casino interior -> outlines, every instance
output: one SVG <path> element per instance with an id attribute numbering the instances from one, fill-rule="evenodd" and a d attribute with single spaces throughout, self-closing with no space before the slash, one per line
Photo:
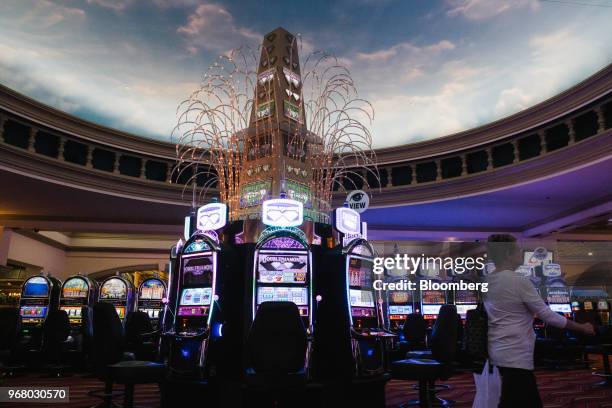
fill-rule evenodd
<path id="1" fill-rule="evenodd" d="M 529 277 L 552 311 L 595 326 L 596 336 L 585 337 L 534 320 L 536 376 L 545 407 L 605 407 L 612 399 L 612 377 L 609 360 L 612 343 L 612 64 L 553 97 L 499 120 L 466 131 L 406 145 L 373 149 L 368 131 L 355 119 L 337 119 L 335 126 L 315 117 L 328 107 L 308 105 L 300 98 L 306 82 L 295 36 L 280 27 L 265 36 L 257 58 L 253 94 L 238 96 L 213 112 L 189 99 L 179 109 L 176 143 L 158 141 L 103 126 L 66 113 L 0 85 L 0 354 L 1 386 L 70 386 L 68 407 L 135 405 L 153 407 L 194 405 L 278 407 L 319 406 L 395 407 L 409 400 L 416 406 L 471 407 L 475 395 L 474 364 L 465 335 L 466 320 L 483 298 L 478 290 L 373 290 L 373 280 L 398 281 L 482 282 L 490 271 L 489 266 L 465 274 L 433 265 L 412 272 L 388 267 L 381 276 L 373 273 L 374 258 L 404 254 L 459 257 L 486 257 L 486 240 L 492 234 L 513 234 L 521 246 L 524 262 L 517 272 Z M 212 75 L 194 94 L 201 99 L 231 85 L 232 78 Z M 350 92 L 350 77 L 338 73 L 339 87 Z M 354 130 L 333 131 L 342 120 L 350 120 Z M 242 116 L 230 125 L 213 115 L 229 115 Z M 223 61 L 236 69 L 238 58 Z M 364 195 L 369 196 L 369 207 L 362 211 Z M 348 147 L 333 149 L 333 143 L 345 143 Z"/>

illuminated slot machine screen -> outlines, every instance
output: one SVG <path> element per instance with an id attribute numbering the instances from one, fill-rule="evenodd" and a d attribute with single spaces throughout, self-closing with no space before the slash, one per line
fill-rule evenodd
<path id="1" fill-rule="evenodd" d="M 273 253 L 263 252 L 259 252 L 258 265 L 258 282 L 264 284 L 306 284 L 307 280 L 308 254 L 292 253 L 288 252 L 282 253 L 277 252 Z"/>
<path id="2" fill-rule="evenodd" d="M 39 322 L 43 320 L 46 316 L 48 308 L 47 306 L 22 306 L 20 309 L 20 314 L 22 318 L 22 322 L 28 323 L 29 322 Z"/>
<path id="3" fill-rule="evenodd" d="M 122 280 L 118 278 L 111 278 L 106 281 L 100 288 L 100 300 L 123 300 L 127 298 L 127 293 L 128 289 L 126 283 Z"/>
<path id="4" fill-rule="evenodd" d="M 214 262 L 213 256 L 210 254 L 197 254 L 195 255 L 184 255 L 182 259 L 182 268 L 183 286 L 197 286 L 212 287 L 213 282 Z"/>
<path id="5" fill-rule="evenodd" d="M 47 281 L 44 277 L 31 277 L 26 283 L 23 290 L 22 297 L 45 298 L 49 296 L 49 285 Z"/>
<path id="6" fill-rule="evenodd" d="M 308 316 L 308 308 L 309 302 L 308 295 L 308 291 L 306 287 L 269 286 L 262 286 L 258 288 L 257 299 L 257 305 L 270 301 L 289 301 L 295 303 L 299 310 L 301 316 Z"/>
<path id="7" fill-rule="evenodd" d="M 580 310 L 580 306 L 579 302 L 575 301 L 572 301 L 571 303 L 571 307 L 572 311 L 578 311 Z"/>
<path id="8" fill-rule="evenodd" d="M 468 311 L 472 310 L 477 308 L 477 304 L 456 304 L 456 309 L 461 318 L 465 319 Z"/>
<path id="9" fill-rule="evenodd" d="M 609 310 L 609 306 L 607 301 L 605 300 L 599 300 L 597 305 L 597 309 L 600 310 L 605 311 Z"/>
<path id="10" fill-rule="evenodd" d="M 178 316 L 197 316 L 195 317 L 207 316 L 209 313 L 213 298 L 212 289 L 210 286 L 205 288 L 184 288 L 181 293 L 178 311 Z"/>
<path id="11" fill-rule="evenodd" d="M 388 298 L 389 302 L 388 310 L 389 320 L 402 320 L 406 318 L 406 316 L 413 313 L 412 298 L 412 292 L 406 291 L 391 291 Z"/>
<path id="12" fill-rule="evenodd" d="M 156 279 L 150 279 L 142 283 L 139 299 L 146 300 L 162 300 L 164 293 L 164 286 L 162 282 Z"/>
<path id="13" fill-rule="evenodd" d="M 406 319 L 407 316 L 413 313 L 413 305 L 390 305 L 388 309 L 389 313 L 389 320 L 399 320 Z"/>
<path id="14" fill-rule="evenodd" d="M 439 314 L 439 311 L 442 305 L 446 304 L 446 296 L 444 291 L 438 290 L 425 290 L 421 292 L 421 302 L 422 308 L 421 313 L 425 319 L 436 319 Z"/>
<path id="15" fill-rule="evenodd" d="M 546 300 L 551 310 L 558 313 L 571 314 L 572 310 L 570 299 L 570 292 L 568 288 L 564 286 L 551 286 L 546 288 Z"/>
<path id="16" fill-rule="evenodd" d="M 349 265 L 348 269 L 349 279 L 349 286 L 354 287 L 368 288 L 372 288 L 373 280 L 373 271 L 372 273 L 373 265 L 373 261 L 362 258 L 353 257 L 349 257 Z"/>
<path id="17" fill-rule="evenodd" d="M 593 310 L 593 302 L 589 301 L 585 301 L 583 305 L 584 306 L 584 310 Z"/>
<path id="18" fill-rule="evenodd" d="M 75 277 L 66 281 L 63 286 L 62 291 L 62 298 L 83 299 L 87 299 L 89 292 L 89 286 L 87 282 L 81 278 Z"/>
<path id="19" fill-rule="evenodd" d="M 61 305 L 60 310 L 65 310 L 71 322 L 81 322 L 82 308 L 81 306 L 62 306 Z"/>
<path id="20" fill-rule="evenodd" d="M 375 317 L 375 303 L 373 294 L 373 290 L 350 289 L 349 292 L 350 296 L 350 300 L 351 312 L 353 316 L 358 317 Z"/>

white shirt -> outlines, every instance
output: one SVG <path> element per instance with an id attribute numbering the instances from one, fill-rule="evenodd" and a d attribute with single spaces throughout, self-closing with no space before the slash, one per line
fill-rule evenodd
<path id="1" fill-rule="evenodd" d="M 568 322 L 566 318 L 552 311 L 542 299 L 529 279 L 513 271 L 505 270 L 490 274 L 486 279 L 489 284 L 484 303 L 488 316 L 488 349 L 490 362 L 497 366 L 533 370 L 533 357 L 536 336 L 533 329 L 533 320 L 535 315 L 549 325 L 560 328 L 564 328 Z"/>

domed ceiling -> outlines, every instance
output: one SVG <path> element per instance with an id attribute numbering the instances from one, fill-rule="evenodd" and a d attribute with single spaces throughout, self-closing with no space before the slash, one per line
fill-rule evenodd
<path id="1" fill-rule="evenodd" d="M 49 105 L 91 121 L 147 137 L 169 141 L 177 105 L 195 88 L 203 73 L 216 56 L 241 45 L 257 48 L 264 34 L 279 26 L 302 35 L 302 55 L 320 49 L 336 54 L 349 68 L 363 97 L 372 102 L 376 113 L 373 129 L 375 147 L 386 147 L 430 139 L 484 124 L 526 108 L 563 91 L 612 62 L 612 3 L 608 0 L 413 0 L 354 0 L 293 2 L 270 0 L 264 2 L 176 0 L 3 0 L 0 4 L 0 83 Z"/>

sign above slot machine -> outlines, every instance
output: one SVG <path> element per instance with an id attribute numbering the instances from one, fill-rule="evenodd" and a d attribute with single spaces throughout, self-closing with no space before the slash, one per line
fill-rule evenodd
<path id="1" fill-rule="evenodd" d="M 197 229 L 201 231 L 214 231 L 223 228 L 227 222 L 227 205 L 222 203 L 209 203 L 199 208 L 197 212 Z"/>
<path id="2" fill-rule="evenodd" d="M 265 225 L 283 228 L 300 226 L 303 222 L 303 203 L 299 201 L 284 198 L 265 200 L 262 206 L 262 221 Z"/>
<path id="3" fill-rule="evenodd" d="M 336 230 L 342 233 L 347 234 L 360 234 L 361 230 L 361 223 L 360 214 L 356 211 L 352 209 L 345 207 L 340 207 L 335 210 L 334 215 L 334 226 Z"/>
<path id="4" fill-rule="evenodd" d="M 557 277 L 561 277 L 562 274 L 560 265 L 555 263 L 549 263 L 543 266 L 543 276 L 550 278 Z"/>

